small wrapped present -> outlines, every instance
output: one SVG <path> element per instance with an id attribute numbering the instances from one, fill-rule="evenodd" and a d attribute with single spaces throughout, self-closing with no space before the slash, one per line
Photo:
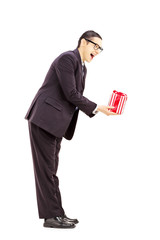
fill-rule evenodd
<path id="1" fill-rule="evenodd" d="M 127 100 L 127 95 L 121 92 L 117 92 L 115 89 L 112 94 L 108 105 L 111 106 L 116 107 L 110 110 L 110 111 L 114 112 L 118 114 L 122 114 L 124 110 L 125 105 Z"/>

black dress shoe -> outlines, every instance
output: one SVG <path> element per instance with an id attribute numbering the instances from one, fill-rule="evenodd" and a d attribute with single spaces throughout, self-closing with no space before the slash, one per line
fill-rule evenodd
<path id="1" fill-rule="evenodd" d="M 61 217 L 65 222 L 72 223 L 76 224 L 80 222 L 76 219 L 73 219 L 69 218 L 65 215 Z"/>
<path id="2" fill-rule="evenodd" d="M 74 223 L 70 223 L 66 221 L 64 221 L 62 217 L 52 217 L 54 218 L 45 219 L 45 221 L 43 225 L 44 227 L 57 228 L 66 228 L 64 229 L 69 228 L 74 228 L 75 226 L 75 224 Z"/>

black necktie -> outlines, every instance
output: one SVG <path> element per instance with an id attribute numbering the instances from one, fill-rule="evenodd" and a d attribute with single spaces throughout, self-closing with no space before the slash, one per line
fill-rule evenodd
<path id="1" fill-rule="evenodd" d="M 82 64 L 82 76 L 84 79 L 84 72 L 85 66 L 86 65 Z"/>

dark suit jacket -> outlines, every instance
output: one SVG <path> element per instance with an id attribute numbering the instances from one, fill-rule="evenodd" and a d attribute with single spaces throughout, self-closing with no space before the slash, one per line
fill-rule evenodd
<path id="1" fill-rule="evenodd" d="M 41 87 L 38 91 L 25 117 L 27 119 L 33 123 L 47 131 L 57 137 L 64 137 L 69 140 L 73 137 L 79 111 L 79 109 L 89 116 L 89 117 L 93 117 L 92 111 L 96 108 L 96 104 L 83 96 L 84 86 L 85 88 L 86 66 L 84 72 L 84 77 L 82 77 L 82 67 L 81 58 L 77 48 L 73 51 L 69 51 L 63 53 L 55 59 L 51 66 Z"/>

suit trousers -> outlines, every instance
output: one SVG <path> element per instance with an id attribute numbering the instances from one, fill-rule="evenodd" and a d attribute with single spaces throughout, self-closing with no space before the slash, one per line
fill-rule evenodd
<path id="1" fill-rule="evenodd" d="M 61 145 L 62 138 L 58 138 L 49 133 L 36 125 L 30 122 L 29 123 L 29 129 L 30 139 L 32 154 L 34 170 L 35 178 L 36 190 L 38 210 L 39 214 L 39 218 L 50 218 L 58 216 L 64 216 L 64 211 L 62 205 L 61 196 L 59 188 L 59 180 L 56 175 L 59 161 L 59 153 Z"/>

